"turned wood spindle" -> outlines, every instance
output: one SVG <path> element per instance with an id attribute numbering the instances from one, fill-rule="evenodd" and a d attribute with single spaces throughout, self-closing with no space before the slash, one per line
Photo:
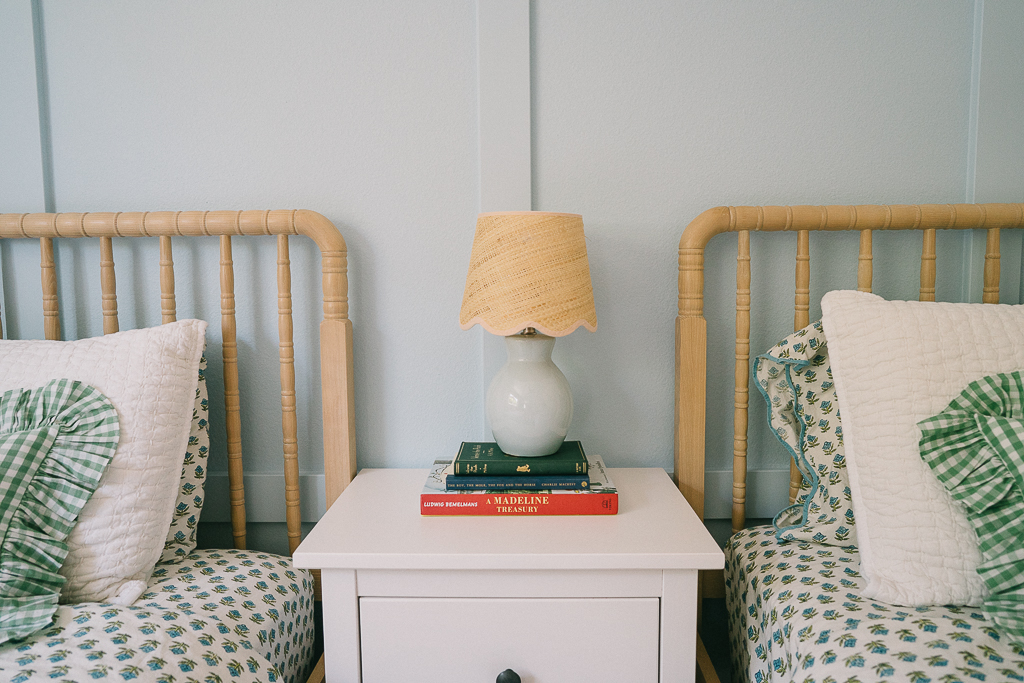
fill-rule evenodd
<path id="1" fill-rule="evenodd" d="M 290 261 L 288 239 L 286 235 L 280 235 L 277 240 L 278 258 L 278 313 L 282 423 L 285 484 L 286 518 L 290 551 L 294 551 L 301 541 L 301 518 L 300 503 L 294 356 Z"/>
<path id="2" fill-rule="evenodd" d="M 162 324 L 176 322 L 175 282 L 173 264 L 171 236 L 164 235 L 159 237 L 160 266 L 161 308 Z"/>
<path id="3" fill-rule="evenodd" d="M 736 283 L 736 324 L 734 427 L 733 492 L 732 525 L 734 532 L 743 529 L 745 522 L 746 479 L 749 384 L 750 326 L 750 307 L 751 303 L 750 288 L 751 277 L 750 266 L 750 232 L 745 230 L 738 233 Z"/>
<path id="4" fill-rule="evenodd" d="M 220 239 L 220 264 L 222 346 L 224 383 L 225 420 L 229 474 L 229 497 L 234 544 L 237 549 L 244 549 L 246 545 L 246 533 L 241 431 L 240 402 L 236 332 L 233 263 L 230 235 L 222 235 Z"/>
<path id="5" fill-rule="evenodd" d="M 872 292 L 872 287 L 873 273 L 872 230 L 862 230 L 860 233 L 860 240 L 858 260 L 857 285 L 857 290 L 864 292 Z"/>
<path id="6" fill-rule="evenodd" d="M 112 242 L 111 237 L 100 237 L 100 267 L 102 302 L 103 328 L 103 335 L 119 332 L 115 269 L 113 257 Z"/>
<path id="7" fill-rule="evenodd" d="M 43 299 L 44 333 L 46 340 L 60 340 L 61 334 L 60 329 L 59 310 L 57 288 L 57 280 L 54 257 L 53 238 L 43 236 L 40 240 L 41 260 L 41 276 Z"/>

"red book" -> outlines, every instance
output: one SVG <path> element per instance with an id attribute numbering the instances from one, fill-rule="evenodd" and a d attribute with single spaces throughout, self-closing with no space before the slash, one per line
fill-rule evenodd
<path id="1" fill-rule="evenodd" d="M 468 490 L 446 491 L 446 479 L 452 470 L 452 462 L 445 460 L 435 461 L 420 496 L 421 514 L 433 516 L 476 515 L 510 515 L 517 516 L 540 515 L 605 515 L 618 514 L 618 494 L 608 477 L 601 457 L 587 455 L 590 475 L 590 488 L 585 490 Z"/>

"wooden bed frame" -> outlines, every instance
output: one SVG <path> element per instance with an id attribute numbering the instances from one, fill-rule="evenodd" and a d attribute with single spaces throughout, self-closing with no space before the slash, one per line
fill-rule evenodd
<path id="1" fill-rule="evenodd" d="M 935 301 L 936 230 L 987 229 L 983 290 L 983 303 L 999 303 L 1000 229 L 1024 227 L 1024 204 L 923 205 L 783 206 L 716 207 L 703 212 L 685 228 L 679 244 L 678 314 L 676 322 L 675 467 L 678 487 L 701 519 L 704 511 L 707 327 L 703 312 L 704 288 L 704 250 L 711 238 L 722 233 L 737 232 L 735 383 L 732 519 L 733 533 L 744 528 L 746 516 L 747 439 L 750 361 L 750 231 L 797 232 L 794 331 L 809 325 L 809 283 L 810 275 L 809 232 L 814 231 L 860 231 L 857 277 L 857 290 L 872 291 L 872 235 L 875 230 L 922 230 L 922 245 L 919 300 Z M 725 597 L 721 571 L 702 578 L 704 597 Z M 718 681 L 702 644 L 698 642 L 698 676 L 710 681 Z M 800 472 L 791 464 L 789 498 L 795 501 L 801 481 Z"/>
<path id="2" fill-rule="evenodd" d="M 173 322 L 177 319 L 172 251 L 172 236 L 220 236 L 221 325 L 223 340 L 224 386 L 232 532 L 235 549 L 246 548 L 246 530 L 232 251 L 232 238 L 253 235 L 277 235 L 281 399 L 287 531 L 290 552 L 294 552 L 301 539 L 294 357 L 292 338 L 291 278 L 288 235 L 305 235 L 314 241 L 321 253 L 324 320 L 320 323 L 320 353 L 323 419 L 323 452 L 327 507 L 333 503 L 356 474 L 352 340 L 352 327 L 348 315 L 347 253 L 344 239 L 332 223 L 320 214 L 304 210 L 250 211 L 22 214 L 0 214 L 0 238 L 39 238 L 40 244 L 45 339 L 61 339 L 53 238 L 99 237 L 100 241 L 100 271 L 104 335 L 119 330 L 112 237 L 159 237 L 159 270 L 162 323 Z M 323 680 L 322 658 L 309 681 Z M 319 598 L 319 576 L 316 576 L 316 593 Z"/>
<path id="3" fill-rule="evenodd" d="M 729 232 L 738 232 L 737 264 L 734 441 L 732 530 L 742 530 L 745 522 L 748 389 L 750 348 L 750 231 L 797 232 L 794 329 L 799 330 L 809 324 L 809 232 L 814 231 L 860 231 L 857 290 L 872 291 L 872 235 L 875 230 L 922 230 L 920 301 L 935 301 L 935 230 L 987 229 L 983 292 L 983 303 L 999 303 L 1000 229 L 1024 227 L 1024 204 L 906 205 L 718 207 L 705 211 L 686 227 L 679 244 L 679 307 L 676 328 L 675 468 L 679 488 L 700 517 L 704 515 L 705 406 L 707 342 L 706 321 L 703 315 L 704 249 L 714 235 Z M 790 499 L 794 501 L 800 482 L 800 473 L 791 467 Z"/>

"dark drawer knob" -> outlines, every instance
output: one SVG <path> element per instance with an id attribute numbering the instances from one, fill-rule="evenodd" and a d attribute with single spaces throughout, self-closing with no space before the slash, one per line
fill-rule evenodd
<path id="1" fill-rule="evenodd" d="M 517 673 L 510 669 L 509 668 L 497 675 L 496 683 L 521 683 L 521 678 Z"/>

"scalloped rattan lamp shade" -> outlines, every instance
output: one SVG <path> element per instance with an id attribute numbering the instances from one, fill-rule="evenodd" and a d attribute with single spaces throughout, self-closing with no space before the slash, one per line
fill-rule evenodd
<path id="1" fill-rule="evenodd" d="M 576 214 L 540 212 L 499 212 L 479 214 L 460 317 L 461 329 L 468 329 L 478 323 L 492 334 L 509 336 L 531 326 L 549 337 L 566 336 L 581 325 L 594 332 L 597 324 L 582 218 Z"/>

